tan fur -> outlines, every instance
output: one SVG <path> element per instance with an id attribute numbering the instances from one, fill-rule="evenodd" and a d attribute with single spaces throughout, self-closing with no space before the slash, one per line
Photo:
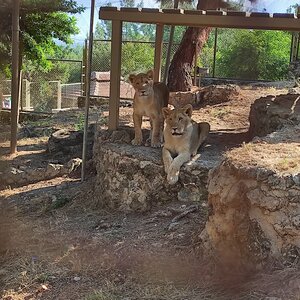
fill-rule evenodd
<path id="1" fill-rule="evenodd" d="M 153 71 L 151 70 L 146 73 L 132 74 L 128 77 L 131 84 L 135 88 L 135 93 L 133 107 L 133 117 L 135 133 L 135 137 L 132 141 L 132 145 L 141 145 L 143 140 L 141 128 L 142 122 L 142 117 L 147 115 L 150 119 L 151 129 L 150 135 L 151 147 L 160 147 L 162 141 L 163 119 L 162 108 L 167 107 L 169 98 L 169 91 L 167 87 L 164 83 L 158 82 L 153 83 Z"/>
<path id="2" fill-rule="evenodd" d="M 182 108 L 171 110 L 167 108 L 162 109 L 165 120 L 164 137 L 164 141 L 165 141 L 162 154 L 165 170 L 169 184 L 174 184 L 178 181 L 179 171 L 182 165 L 190 160 L 192 156 L 196 155 L 199 148 L 207 137 L 210 130 L 210 124 L 205 122 L 197 123 L 191 119 L 192 111 L 192 105 L 188 104 Z"/>

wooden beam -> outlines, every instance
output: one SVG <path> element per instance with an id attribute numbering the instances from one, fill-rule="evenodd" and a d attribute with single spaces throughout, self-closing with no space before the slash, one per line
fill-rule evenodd
<path id="1" fill-rule="evenodd" d="M 156 26 L 156 30 L 155 45 L 154 64 L 154 81 L 157 82 L 161 80 L 161 70 L 162 56 L 163 40 L 163 36 L 164 26 L 159 24 L 157 25 Z"/>
<path id="2" fill-rule="evenodd" d="M 279 17 L 273 17 L 265 13 L 237 14 L 222 12 L 221 16 L 219 11 L 215 13 L 211 11 L 207 12 L 176 10 L 169 9 L 164 11 L 158 10 L 143 9 L 132 11 L 124 10 L 123 8 L 109 7 L 100 7 L 100 18 L 106 20 L 116 20 L 130 22 L 147 23 L 152 24 L 175 25 L 180 26 L 203 27 L 234 28 L 249 29 L 278 30 L 299 31 L 300 25 L 300 20 L 297 16 Z"/>
<path id="3" fill-rule="evenodd" d="M 11 132 L 10 149 L 10 153 L 13 154 L 17 151 L 17 130 L 18 126 L 19 104 L 19 18 L 20 0 L 14 0 L 13 10 L 12 15 L 12 70 L 11 93 L 12 97 L 11 104 Z"/>
<path id="4" fill-rule="evenodd" d="M 112 31 L 111 54 L 111 61 L 110 84 L 110 91 L 109 114 L 109 119 L 108 126 L 109 130 L 117 130 L 119 123 L 119 113 L 120 91 L 121 64 L 121 57 L 122 35 L 122 22 L 118 20 L 112 20 Z"/>

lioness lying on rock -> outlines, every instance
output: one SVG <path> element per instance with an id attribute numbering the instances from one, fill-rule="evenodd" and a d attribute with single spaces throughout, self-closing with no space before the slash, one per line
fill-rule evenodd
<path id="1" fill-rule="evenodd" d="M 197 123 L 191 119 L 192 111 L 193 110 L 192 105 L 188 104 L 182 108 L 171 110 L 168 108 L 163 108 L 162 110 L 165 120 L 165 125 L 163 133 L 164 135 L 164 144 L 162 152 L 163 161 L 165 170 L 169 184 L 175 184 L 178 180 L 180 167 L 191 159 L 191 156 L 195 156 L 200 146 L 207 137 L 210 130 L 210 125 L 206 122 Z"/>
<path id="2" fill-rule="evenodd" d="M 151 147 L 160 147 L 162 142 L 162 138 L 163 124 L 164 122 L 162 112 L 162 107 L 167 107 L 169 98 L 169 91 L 167 87 L 164 83 L 158 82 L 153 82 L 153 70 L 149 70 L 145 75 L 145 73 L 133 74 L 129 75 L 129 80 L 131 84 L 135 90 L 135 94 L 133 104 L 133 116 L 135 135 L 134 139 L 132 141 L 132 145 L 141 145 L 143 140 L 141 127 L 142 123 L 142 116 L 148 116 L 150 119 L 151 128 L 150 137 L 146 142 L 151 144 Z"/>

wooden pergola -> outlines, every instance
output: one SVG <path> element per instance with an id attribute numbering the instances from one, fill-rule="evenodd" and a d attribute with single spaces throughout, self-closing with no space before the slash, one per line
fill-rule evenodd
<path id="1" fill-rule="evenodd" d="M 290 31 L 300 31 L 300 14 L 288 14 L 276 13 L 272 15 L 268 13 L 252 13 L 229 11 L 203 11 L 193 10 L 171 9 L 127 8 L 106 7 L 101 7 L 99 14 L 100 19 L 112 21 L 111 65 L 110 84 L 109 121 L 108 129 L 113 130 L 117 129 L 119 122 L 120 81 L 121 75 L 121 56 L 122 34 L 122 22 L 130 22 L 156 24 L 155 52 L 154 59 L 154 81 L 160 81 L 163 38 L 163 33 L 164 25 L 199 27 L 227 28 L 246 29 L 277 30 Z"/>

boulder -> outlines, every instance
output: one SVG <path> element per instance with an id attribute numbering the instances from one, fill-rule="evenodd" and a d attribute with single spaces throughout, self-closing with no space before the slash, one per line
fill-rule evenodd
<path id="1" fill-rule="evenodd" d="M 300 248 L 300 126 L 286 128 L 280 131 L 228 152 L 224 161 L 210 172 L 208 182 L 208 201 L 211 208 L 211 214 L 204 230 L 201 235 L 207 247 L 213 248 L 222 262 L 231 267 L 254 267 L 273 260 L 278 259 L 290 265 L 299 260 Z"/>
<path id="2" fill-rule="evenodd" d="M 72 175 L 77 175 L 79 169 L 81 165 L 81 158 L 74 158 L 63 164 L 53 163 L 49 163 L 42 167 L 21 166 L 19 167 L 9 166 L 4 170 L 0 172 L 1 181 L 0 185 L 0 189 L 10 186 L 14 187 L 17 186 L 21 186 L 45 180 L 47 180 L 65 175 L 74 176 Z"/>
<path id="3" fill-rule="evenodd" d="M 209 105 L 213 105 L 222 103 L 227 102 L 234 99 L 239 96 L 240 92 L 240 88 L 236 85 L 229 84 L 225 85 L 212 85 L 205 87 L 201 89 L 197 98 L 197 102 L 202 106 Z"/>
<path id="4" fill-rule="evenodd" d="M 292 125 L 296 125 L 300 123 L 300 93 L 292 93 L 294 94 L 289 94 L 274 96 L 269 96 L 260 98 L 255 101 L 251 106 L 249 118 L 250 125 L 249 129 L 249 133 L 252 138 L 256 136 L 261 137 L 271 133 L 275 131 L 279 130 L 285 126 Z"/>
<path id="5" fill-rule="evenodd" d="M 133 128 L 122 127 L 119 130 L 111 132 L 106 130 L 100 130 L 95 138 L 94 149 L 94 161 L 97 173 L 95 188 L 95 195 L 96 201 L 101 205 L 120 210 L 129 211 L 144 211 L 150 209 L 152 205 L 174 200 L 185 201 L 192 200 L 198 202 L 207 201 L 207 181 L 208 171 L 220 161 L 220 153 L 216 153 L 205 148 L 201 152 L 194 160 L 181 168 L 179 181 L 176 185 L 171 186 L 167 183 L 161 158 L 161 149 L 155 149 L 150 147 L 138 146 L 132 146 L 130 143 L 133 138 L 134 134 Z M 143 136 L 147 137 L 145 130 Z"/>
<path id="6" fill-rule="evenodd" d="M 81 130 L 77 131 L 65 129 L 60 129 L 51 134 L 49 138 L 47 146 L 47 150 L 50 154 L 54 155 L 66 155 L 69 157 L 82 157 L 83 133 Z M 87 146 L 87 156 L 89 160 L 92 156 L 92 151 L 94 136 L 95 125 L 91 124 L 88 129 Z"/>

